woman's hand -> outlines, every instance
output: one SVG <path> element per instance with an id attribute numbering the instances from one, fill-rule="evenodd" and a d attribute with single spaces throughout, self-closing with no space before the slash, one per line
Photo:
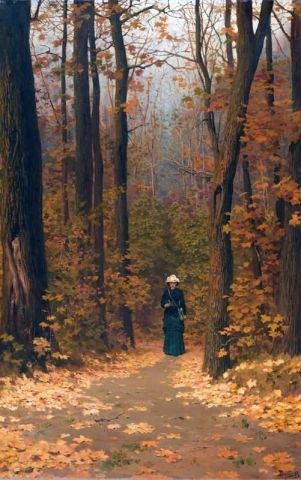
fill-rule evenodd
<path id="1" fill-rule="evenodd" d="M 167 308 L 171 306 L 171 304 L 170 303 L 166 303 L 165 305 L 164 303 L 164 308 Z"/>

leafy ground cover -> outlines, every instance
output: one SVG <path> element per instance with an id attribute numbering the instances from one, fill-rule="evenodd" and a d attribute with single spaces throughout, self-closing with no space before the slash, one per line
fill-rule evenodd
<path id="1" fill-rule="evenodd" d="M 162 352 L 161 343 L 140 344 L 136 350 L 108 355 L 103 358 L 86 358 L 84 367 L 71 370 L 51 367 L 48 373 L 36 371 L 32 377 L 1 378 L 0 402 L 0 477 L 5 478 L 73 477 L 114 478 L 266 478 L 287 478 L 301 473 L 301 412 L 297 380 L 301 361 L 284 358 L 259 360 L 252 363 L 243 363 L 227 373 L 219 382 L 212 382 L 208 376 L 201 372 L 202 352 L 200 347 L 191 345 L 184 357 L 166 357 Z"/>

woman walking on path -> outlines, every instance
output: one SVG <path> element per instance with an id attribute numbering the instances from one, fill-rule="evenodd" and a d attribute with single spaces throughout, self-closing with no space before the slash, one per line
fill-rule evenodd
<path id="1" fill-rule="evenodd" d="M 164 343 L 163 350 L 165 354 L 176 356 L 185 353 L 183 334 L 185 330 L 184 320 L 186 315 L 186 307 L 184 297 L 182 290 L 177 287 L 180 281 L 175 275 L 171 275 L 166 279 L 167 287 L 163 293 L 161 300 L 161 306 L 164 310 L 163 328 L 164 334 Z"/>

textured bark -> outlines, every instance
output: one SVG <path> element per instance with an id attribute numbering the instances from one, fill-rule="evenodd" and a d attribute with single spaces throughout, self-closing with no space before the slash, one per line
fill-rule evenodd
<path id="1" fill-rule="evenodd" d="M 229 340 L 218 332 L 229 325 L 228 306 L 228 296 L 231 292 L 231 284 L 233 280 L 233 259 L 230 235 L 223 232 L 223 227 L 228 221 L 232 206 L 233 183 L 236 171 L 240 148 L 240 141 L 252 83 L 262 49 L 273 4 L 273 1 L 263 1 L 257 30 L 254 35 L 252 19 L 253 15 L 251 1 L 243 1 L 237 0 L 237 20 L 238 30 L 237 53 L 237 68 L 233 78 L 229 109 L 225 126 L 224 139 L 215 171 L 212 190 L 211 205 L 209 224 L 210 252 L 210 270 L 208 291 L 207 324 L 205 354 L 203 368 L 209 371 L 210 375 L 216 377 L 221 374 L 230 366 L 229 347 Z M 224 347 L 226 354 L 219 358 L 218 353 Z"/>
<path id="2" fill-rule="evenodd" d="M 95 8 L 93 0 L 93 9 L 90 21 L 89 33 L 90 53 L 91 67 L 93 90 L 92 114 L 91 118 L 92 134 L 93 158 L 94 181 L 93 194 L 93 199 L 94 221 L 92 229 L 94 240 L 94 246 L 98 256 L 98 266 L 97 271 L 98 279 L 97 283 L 98 295 L 103 299 L 105 298 L 104 285 L 104 227 L 103 204 L 103 160 L 100 139 L 100 85 L 96 60 L 97 60 L 95 38 Z M 99 304 L 100 312 L 100 322 L 103 329 L 103 339 L 108 346 L 105 330 L 107 326 L 106 317 L 106 312 L 105 303 Z"/>
<path id="3" fill-rule="evenodd" d="M 274 100 L 275 102 L 274 93 L 274 80 L 273 57 L 273 51 L 272 38 L 271 23 L 269 26 L 266 38 L 266 66 L 268 74 L 267 104 L 271 109 L 271 114 L 275 116 Z M 285 204 L 284 200 L 281 198 L 277 198 L 275 208 L 276 217 L 280 226 L 282 227 L 284 226 Z M 279 155 L 279 144 L 276 140 L 274 155 L 279 158 L 279 162 L 275 164 L 274 169 L 274 184 L 279 184 L 281 177 L 280 178 L 281 167 L 281 159 Z"/>
<path id="4" fill-rule="evenodd" d="M 243 163 L 243 179 L 245 198 L 246 210 L 249 212 L 253 204 L 253 200 L 252 195 L 253 195 L 251 179 L 249 169 L 249 161 L 244 156 Z M 251 246 L 252 252 L 252 262 L 253 266 L 254 278 L 257 279 L 262 276 L 261 259 L 260 252 L 258 247 L 253 241 Z M 255 219 L 251 217 L 250 221 L 250 229 L 253 233 L 257 233 L 257 228 Z M 259 288 L 263 288 L 262 282 L 260 283 Z"/>
<path id="5" fill-rule="evenodd" d="M 280 308 L 285 317 L 288 324 L 288 329 L 286 350 L 292 356 L 297 355 L 301 353 L 301 247 L 301 226 L 293 227 L 289 223 L 293 213 L 301 215 L 301 206 L 287 203 L 285 211 L 285 234 L 284 243 L 281 256 L 281 290 Z M 292 69 L 292 91 L 293 107 L 295 111 L 301 111 L 301 91 L 300 87 L 301 81 L 301 6 L 300 1 L 294 1 L 294 5 L 291 28 L 291 47 Z M 289 174 L 301 189 L 301 135 L 297 141 L 291 143 L 289 151 L 289 162 L 288 164 Z"/>
<path id="6" fill-rule="evenodd" d="M 232 38 L 228 31 L 226 33 L 226 47 L 227 61 L 229 68 L 233 69 L 234 67 L 233 49 Z M 225 17 L 225 27 L 228 29 L 232 28 L 231 27 L 231 22 L 232 4 L 232 0 L 226 0 Z"/>
<path id="7" fill-rule="evenodd" d="M 127 160 L 128 138 L 128 129 L 127 114 L 124 107 L 127 101 L 129 69 L 124 41 L 123 37 L 120 6 L 118 0 L 109 0 L 111 30 L 115 55 L 116 67 L 117 74 L 115 88 L 115 156 L 114 160 L 115 180 L 115 186 L 117 193 L 116 215 L 117 229 L 117 242 L 118 250 L 122 258 L 122 262 L 120 268 L 120 275 L 125 278 L 129 275 L 129 261 L 126 257 L 129 247 L 129 234 L 128 221 L 127 198 Z M 119 316 L 123 323 L 125 333 L 130 340 L 132 345 L 134 345 L 134 334 L 130 309 L 126 306 L 122 305 L 119 310 Z"/>
<path id="8" fill-rule="evenodd" d="M 75 131 L 76 143 L 76 199 L 77 211 L 88 216 L 91 212 L 92 202 L 93 174 L 92 151 L 91 112 L 90 106 L 89 85 L 88 39 L 90 18 L 92 14 L 93 6 L 91 2 L 83 2 L 83 0 L 75 0 L 74 37 L 74 49 L 73 53 L 74 69 L 74 99 L 75 121 L 76 127 Z"/>
<path id="9" fill-rule="evenodd" d="M 63 26 L 62 49 L 61 72 L 61 103 L 62 125 L 62 143 L 63 147 L 62 164 L 62 210 L 63 222 L 65 226 L 69 219 L 69 211 L 68 188 L 69 167 L 68 162 L 68 132 L 67 109 L 66 86 L 66 68 L 67 46 L 68 39 L 67 24 L 67 20 L 68 0 L 64 0 L 63 7 Z"/>
<path id="10" fill-rule="evenodd" d="M 40 322 L 44 321 L 49 309 L 42 297 L 47 288 L 47 275 L 42 217 L 42 166 L 41 145 L 37 120 L 34 82 L 29 44 L 30 22 L 30 1 L 0 4 L 0 148 L 3 178 L 2 184 L 1 239 L 3 251 L 3 286 L 0 330 L 14 336 L 17 341 L 23 344 L 29 354 L 32 350 L 34 337 L 41 334 Z"/>

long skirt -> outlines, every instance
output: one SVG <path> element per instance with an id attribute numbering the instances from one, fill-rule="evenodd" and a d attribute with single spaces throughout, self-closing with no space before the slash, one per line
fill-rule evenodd
<path id="1" fill-rule="evenodd" d="M 163 325 L 164 337 L 164 343 L 163 350 L 165 354 L 177 356 L 185 353 L 185 348 L 183 336 L 184 331 L 185 327 L 184 326 L 184 322 L 180 320 L 177 316 L 165 316 Z"/>

